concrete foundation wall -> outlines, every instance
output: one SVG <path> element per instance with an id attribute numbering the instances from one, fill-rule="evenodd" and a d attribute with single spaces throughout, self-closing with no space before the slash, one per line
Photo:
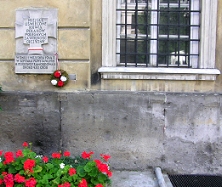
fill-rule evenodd
<path id="1" fill-rule="evenodd" d="M 167 171 L 179 173 L 221 173 L 222 141 L 221 114 L 222 94 L 184 93 L 164 93 L 142 92 L 100 92 L 53 93 L 44 93 L 6 92 L 0 95 L 0 105 L 4 109 L 0 113 L 0 148 L 6 150 L 16 150 L 21 147 L 22 143 L 25 141 L 33 142 L 33 149 L 42 154 L 49 154 L 54 151 L 65 150 L 70 150 L 73 155 L 77 155 L 84 151 L 94 151 L 96 155 L 103 153 L 108 153 L 112 155 L 111 164 L 114 169 L 137 170 L 142 170 L 152 167 L 159 166 Z"/>

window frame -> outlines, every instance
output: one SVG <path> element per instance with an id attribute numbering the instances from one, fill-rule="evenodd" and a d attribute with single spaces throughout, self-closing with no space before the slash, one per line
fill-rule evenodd
<path id="1" fill-rule="evenodd" d="M 118 66 L 116 56 L 116 2 L 108 0 L 102 0 L 102 67 L 98 70 L 101 74 L 101 79 L 144 79 L 177 80 L 216 80 L 216 76 L 220 74 L 219 70 L 215 68 L 216 38 L 217 12 L 217 6 L 218 0 L 200 0 L 201 7 L 200 32 L 200 45 L 199 49 L 200 53 L 199 60 L 199 65 L 198 69 L 191 68 L 151 67 L 126 67 Z"/>

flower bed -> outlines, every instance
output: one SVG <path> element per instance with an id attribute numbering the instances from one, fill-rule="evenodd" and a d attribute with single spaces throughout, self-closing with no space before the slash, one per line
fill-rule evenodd
<path id="1" fill-rule="evenodd" d="M 80 157 L 76 157 L 74 158 L 70 157 L 70 152 L 66 151 L 62 153 L 58 152 L 53 153 L 51 157 L 44 156 L 40 156 L 31 150 L 31 143 L 23 142 L 23 150 L 18 150 L 14 153 L 9 151 L 8 152 L 4 152 L 0 150 L 0 186 L 11 187 L 15 186 L 16 187 L 59 187 L 105 187 L 111 183 L 110 177 L 113 175 L 109 168 L 108 161 L 110 157 L 109 155 L 101 154 L 101 160 L 97 159 L 92 159 L 93 152 L 83 152 Z"/>

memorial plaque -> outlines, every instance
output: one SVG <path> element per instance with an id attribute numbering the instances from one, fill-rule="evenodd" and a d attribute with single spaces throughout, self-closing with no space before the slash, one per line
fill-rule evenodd
<path id="1" fill-rule="evenodd" d="M 41 74 L 42 72 L 42 74 L 55 71 L 56 65 L 56 56 L 54 55 L 16 55 L 15 62 L 15 66 L 16 72 L 25 73 L 29 72 Z"/>
<path id="2" fill-rule="evenodd" d="M 35 19 L 33 18 L 31 19 L 29 19 L 25 20 L 24 25 L 24 32 L 23 42 L 26 44 L 41 44 L 48 43 L 48 39 L 47 26 L 48 19 L 46 18 Z"/>
<path id="3" fill-rule="evenodd" d="M 29 9 L 20 9 L 16 11 L 16 22 L 15 26 L 16 30 L 16 37 L 15 35 L 16 43 L 15 68 L 15 73 L 27 73 L 46 74 L 50 74 L 56 70 L 57 64 L 56 53 L 57 55 L 57 9 L 44 9 L 33 8 Z"/>

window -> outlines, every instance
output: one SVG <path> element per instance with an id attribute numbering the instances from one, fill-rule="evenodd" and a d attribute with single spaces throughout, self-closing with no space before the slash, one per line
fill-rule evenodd
<path id="1" fill-rule="evenodd" d="M 215 80 L 217 74 L 220 74 L 219 70 L 215 69 L 215 56 L 217 0 L 191 0 L 193 1 L 185 0 L 116 0 L 116 4 L 107 0 L 103 0 L 103 44 L 102 48 L 103 52 L 103 59 L 102 66 L 99 70 L 103 79 L 162 79 L 185 80 Z"/>

